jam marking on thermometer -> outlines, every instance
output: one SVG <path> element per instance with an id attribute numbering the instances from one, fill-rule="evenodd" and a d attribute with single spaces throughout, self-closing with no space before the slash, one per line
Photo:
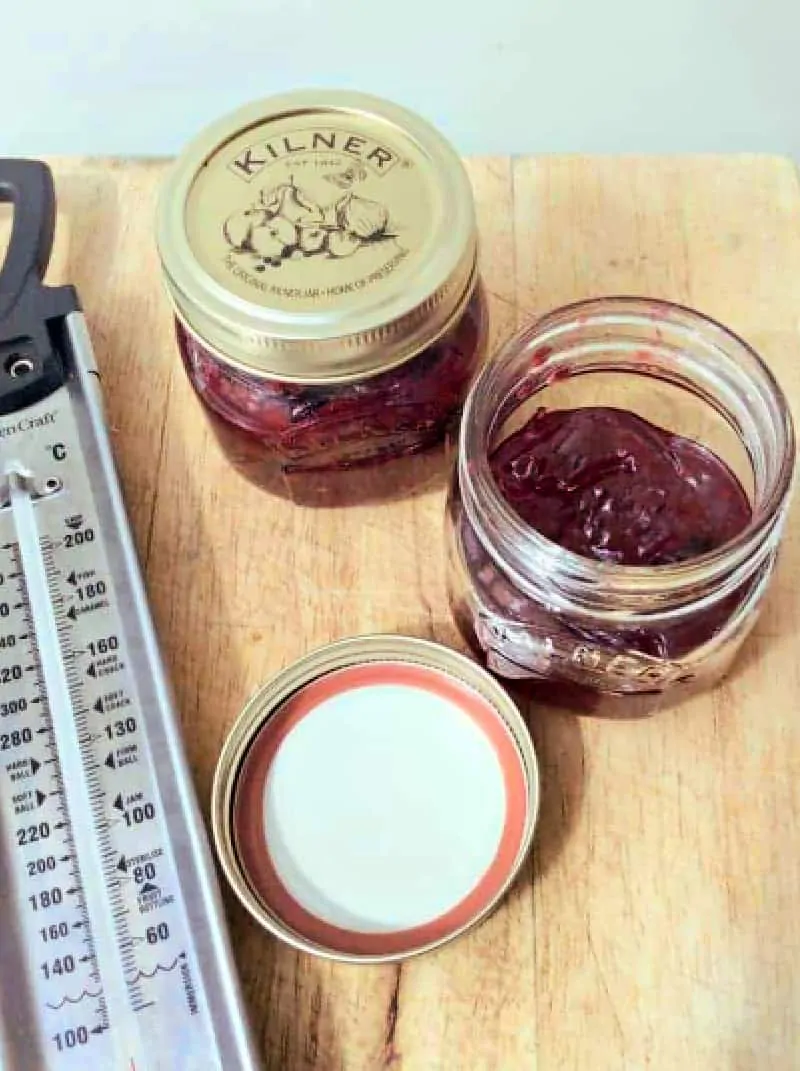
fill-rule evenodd
<path id="1" fill-rule="evenodd" d="M 92 349 L 72 291 L 43 289 L 40 277 L 49 247 L 45 217 L 52 206 L 52 183 L 43 165 L 0 160 L 0 201 L 10 189 L 15 206 L 14 232 L 0 280 L 0 885 L 4 893 L 0 934 L 0 1065 L 4 1071 L 84 1071 L 88 1067 L 125 1071 L 253 1071 L 258 1067 L 247 1030 L 201 823 L 197 812 L 109 446 Z M 15 241 L 21 208 L 23 233 L 47 250 L 20 276 L 20 243 Z M 25 318 L 6 319 L 8 292 L 26 294 Z M 41 184 L 39 207 L 25 200 L 30 174 Z M 35 312 L 48 322 L 49 331 L 39 332 Z"/>
<path id="2" fill-rule="evenodd" d="M 59 907 L 69 895 L 80 897 L 91 971 L 90 982 L 98 988 L 95 993 L 84 986 L 76 997 L 66 993 L 56 1005 L 47 1000 L 46 1007 L 58 1012 L 67 1003 L 78 1004 L 86 998 L 99 998 L 100 1021 L 93 1029 L 99 1033 L 108 1029 L 110 1013 L 132 1027 L 136 1021 L 127 1015 L 126 985 L 114 950 L 118 939 L 104 901 L 104 890 L 98 883 L 84 880 L 81 871 L 103 873 L 107 838 L 107 822 L 97 811 L 103 795 L 96 774 L 84 749 L 92 738 L 85 707 L 73 709 L 74 665 L 67 668 L 61 644 L 66 638 L 63 618 L 64 596 L 55 591 L 58 575 L 53 558 L 52 540 L 39 534 L 34 508 L 34 496 L 38 497 L 35 480 L 20 465 L 10 464 L 4 473 L 17 537 L 17 562 L 21 565 L 27 589 L 20 604 L 35 632 L 32 653 L 36 659 L 46 733 L 58 754 L 57 790 L 63 802 L 59 808 L 68 829 L 72 851 L 68 853 L 74 885 L 65 890 L 58 884 L 27 897 L 32 910 L 42 915 L 53 906 Z M 131 1052 L 138 1056 L 142 1049 L 137 1028 L 115 1034 L 115 1059 L 122 1062 Z M 66 983 L 73 972 L 75 957 L 66 955 L 42 966 L 47 982 L 59 966 Z M 89 1044 L 89 1026 L 81 1025 L 74 1030 L 77 1045 Z M 64 789 L 65 781 L 83 796 L 70 807 Z M 67 1042 L 67 1032 L 54 1034 L 55 1047 L 60 1051 Z M 21 744 L 33 736 L 30 729 L 16 730 Z M 88 824 L 84 819 L 88 813 L 94 818 Z"/>

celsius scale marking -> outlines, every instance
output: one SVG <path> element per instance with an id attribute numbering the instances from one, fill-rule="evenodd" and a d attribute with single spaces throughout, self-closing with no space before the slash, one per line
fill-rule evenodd
<path id="1" fill-rule="evenodd" d="M 248 1034 L 204 832 L 198 814 L 112 459 L 91 346 L 73 289 L 44 287 L 41 282 L 51 249 L 55 211 L 52 177 L 43 163 L 0 160 L 0 200 L 14 202 L 14 227 L 0 278 L 0 883 L 3 924 L 0 928 L 0 1070 L 5 1071 L 253 1071 L 259 1066 Z"/>

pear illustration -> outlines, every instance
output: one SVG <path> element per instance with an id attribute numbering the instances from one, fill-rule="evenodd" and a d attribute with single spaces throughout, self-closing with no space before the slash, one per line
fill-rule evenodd
<path id="1" fill-rule="evenodd" d="M 322 211 L 316 203 L 295 184 L 292 177 L 289 182 L 280 184 L 270 191 L 261 191 L 261 203 L 270 217 L 279 215 L 295 224 L 317 222 L 321 222 L 323 217 Z"/>

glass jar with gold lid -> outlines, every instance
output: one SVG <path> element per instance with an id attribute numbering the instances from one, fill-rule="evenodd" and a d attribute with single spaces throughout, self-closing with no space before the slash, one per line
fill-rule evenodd
<path id="1" fill-rule="evenodd" d="M 348 92 L 305 90 L 251 104 L 209 127 L 180 155 L 162 190 L 158 219 L 158 242 L 166 287 L 174 306 L 178 343 L 187 372 L 230 459 L 249 479 L 290 497 L 320 501 L 345 472 L 421 452 L 441 442 L 455 422 L 486 343 L 486 311 L 477 269 L 477 234 L 471 186 L 460 160 L 445 139 L 415 114 L 372 97 Z"/>

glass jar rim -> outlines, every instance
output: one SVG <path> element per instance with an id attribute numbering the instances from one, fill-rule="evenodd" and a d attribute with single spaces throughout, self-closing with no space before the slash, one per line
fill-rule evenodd
<path id="1" fill-rule="evenodd" d="M 552 602 L 567 604 L 578 592 L 588 608 L 600 606 L 607 617 L 607 597 L 612 596 L 627 610 L 644 607 L 663 610 L 687 601 L 716 581 L 714 601 L 733 591 L 769 556 L 773 534 L 780 533 L 792 487 L 795 464 L 795 435 L 787 399 L 771 370 L 752 346 L 720 322 L 686 305 L 645 297 L 615 295 L 574 302 L 555 309 L 525 325 L 505 341 L 495 358 L 483 367 L 467 398 L 460 430 L 458 473 L 465 509 L 485 548 L 522 589 L 530 586 L 525 564 L 535 562 L 536 571 L 548 575 L 548 596 Z M 741 532 L 718 548 L 678 563 L 653 566 L 622 565 L 584 557 L 555 543 L 526 523 L 506 501 L 491 472 L 488 444 L 498 416 L 511 391 L 496 406 L 491 393 L 515 358 L 533 357 L 544 381 L 531 397 L 547 386 L 547 377 L 558 363 L 550 344 L 568 329 L 594 324 L 665 324 L 691 335 L 695 340 L 702 336 L 731 362 L 733 352 L 747 361 L 776 406 L 783 438 L 783 455 L 765 496 L 753 504 L 753 517 Z M 507 533 L 501 556 L 494 552 L 498 527 Z M 483 523 L 485 517 L 497 517 L 497 525 Z M 608 348 L 613 351 L 613 335 L 608 336 Z M 594 595 L 601 585 L 601 597 Z"/>

